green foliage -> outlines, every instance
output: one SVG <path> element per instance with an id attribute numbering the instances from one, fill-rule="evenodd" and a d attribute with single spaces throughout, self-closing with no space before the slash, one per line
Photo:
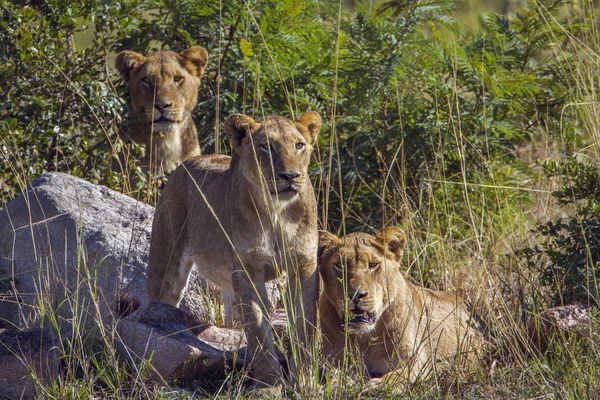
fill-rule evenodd
<path id="1" fill-rule="evenodd" d="M 41 2 L 16 2 L 1 0 L 0 5 L 0 119 L 0 175 L 1 199 L 8 199 L 19 193 L 27 182 L 45 171 L 67 172 L 94 182 L 103 181 L 109 174 L 109 156 L 113 150 L 108 143 L 116 144 L 115 126 L 120 122 L 122 111 L 121 101 L 112 84 L 106 60 L 114 43 L 129 35 L 141 18 L 140 2 L 68 1 L 57 0 Z M 85 49 L 76 49 L 74 36 L 94 28 L 92 42 Z"/>
<path id="2" fill-rule="evenodd" d="M 561 189 L 551 193 L 563 211 L 565 216 L 539 225 L 534 232 L 542 235 L 545 239 L 539 246 L 529 247 L 520 250 L 531 266 L 541 265 L 542 282 L 552 289 L 555 304 L 559 305 L 577 302 L 598 306 L 600 270 L 600 167 L 596 164 L 578 161 L 576 157 L 570 157 L 565 161 L 547 161 L 542 164 L 544 172 L 548 178 L 558 178 Z"/>
<path id="3" fill-rule="evenodd" d="M 341 64 L 337 112 L 342 116 L 337 124 L 340 140 L 339 160 L 344 191 L 337 202 L 351 194 L 351 206 L 357 215 L 369 215 L 371 226 L 381 226 L 382 221 L 394 221 L 402 216 L 394 205 L 401 201 L 405 192 L 416 208 L 432 210 L 438 207 L 431 204 L 444 199 L 455 205 L 463 203 L 466 208 L 454 210 L 463 217 L 471 207 L 464 195 L 477 199 L 483 192 L 478 185 L 503 185 L 517 176 L 497 172 L 512 164 L 511 173 L 527 170 L 514 156 L 514 148 L 541 130 L 558 130 L 561 109 L 567 100 L 569 81 L 557 72 L 560 61 L 543 56 L 553 43 L 548 40 L 551 33 L 560 39 L 565 33 L 558 24 L 548 26 L 537 19 L 534 12 L 526 11 L 511 19 L 491 12 L 484 17 L 485 30 L 461 37 L 447 17 L 447 8 L 432 6 L 433 2 L 418 2 L 426 11 L 392 10 L 392 3 L 417 7 L 415 2 L 387 2 L 382 9 L 360 8 L 355 18 L 344 30 L 346 37 L 340 55 Z M 467 195 L 456 183 L 474 184 Z M 334 210 L 332 225 L 338 226 L 342 214 Z M 447 211 L 440 207 L 437 212 L 424 218 L 438 218 Z M 471 235 L 469 227 L 465 224 L 457 230 L 466 236 Z M 445 26 L 423 22 L 440 20 L 445 15 Z M 441 226 L 440 234 L 446 234 L 452 226 Z M 345 219 L 352 226 L 364 222 Z M 557 5 L 548 4 L 552 12 Z"/>
<path id="4" fill-rule="evenodd" d="M 375 7 L 371 2 L 359 2 L 355 16 L 342 13 L 338 26 L 338 6 L 309 0 L 222 1 L 139 0 L 126 2 L 47 2 L 42 8 L 4 3 L 2 38 L 7 47 L 0 72 L 1 80 L 16 82 L 2 91 L 2 131 L 8 133 L 2 157 L 11 161 L 0 172 L 4 190 L 13 195 L 19 191 L 16 171 L 28 171 L 20 180 L 24 183 L 44 170 L 66 171 L 92 180 L 117 184 L 109 169 L 109 156 L 121 148 L 115 131 L 128 108 L 127 102 L 120 101 L 107 63 L 107 53 L 128 49 L 144 52 L 167 48 L 178 52 L 194 44 L 205 46 L 211 55 L 194 115 L 204 152 L 221 151 L 229 146 L 222 136 L 222 122 L 230 113 L 243 112 L 258 117 L 271 114 L 297 115 L 311 108 L 326 116 L 336 114 L 323 129 L 314 172 L 322 208 L 329 211 L 321 218 L 333 228 L 380 227 L 385 221 L 396 222 L 407 215 L 397 204 L 409 202 L 417 208 L 445 212 L 439 201 L 457 203 L 466 195 L 455 183 L 502 184 L 515 177 L 494 174 L 498 165 L 515 162 L 512 150 L 541 126 L 550 130 L 569 90 L 554 60 L 542 55 L 551 46 L 550 33 L 559 38 L 565 33 L 556 26 L 543 23 L 532 10 L 519 14 L 513 20 L 491 13 L 484 18 L 486 30 L 462 36 L 451 16 L 456 4 L 451 0 L 389 1 Z M 74 48 L 73 36 L 89 24 L 94 26 L 92 43 L 82 51 Z M 29 28 L 34 25 L 41 26 L 34 43 Z M 456 228 L 444 224 L 440 235 Z M 485 194 L 475 185 L 473 197 Z M 468 225 L 457 229 L 469 237 Z M 521 172 L 522 165 L 508 169 Z"/>

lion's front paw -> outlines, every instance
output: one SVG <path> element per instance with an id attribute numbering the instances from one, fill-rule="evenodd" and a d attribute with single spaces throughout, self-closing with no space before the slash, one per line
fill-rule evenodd
<path id="1" fill-rule="evenodd" d="M 366 383 L 367 390 L 368 389 L 373 389 L 381 387 L 384 383 L 383 378 L 370 378 Z"/>

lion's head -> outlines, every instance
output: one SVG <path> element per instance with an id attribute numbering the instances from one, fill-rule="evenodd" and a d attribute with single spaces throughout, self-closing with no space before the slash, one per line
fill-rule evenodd
<path id="1" fill-rule="evenodd" d="M 123 51 L 117 55 L 115 65 L 130 90 L 133 116 L 138 121 L 153 126 L 153 131 L 159 133 L 171 132 L 180 129 L 182 125 L 189 121 L 190 115 L 197 102 L 197 94 L 204 71 L 207 65 L 208 55 L 204 48 L 196 46 L 179 53 L 168 51 L 159 51 L 146 56 L 132 51 Z"/>
<path id="2" fill-rule="evenodd" d="M 272 116 L 256 121 L 245 115 L 237 114 L 230 116 L 225 123 L 225 132 L 229 138 L 233 148 L 232 163 L 241 161 L 244 176 L 250 183 L 258 187 L 266 186 L 273 197 L 283 200 L 291 199 L 308 184 L 308 168 L 313 147 L 322 123 L 319 115 L 314 112 L 307 112 L 296 121 L 277 116 Z"/>
<path id="3" fill-rule="evenodd" d="M 401 260 L 406 239 L 403 231 L 396 227 L 390 227 L 374 236 L 364 233 L 352 233 L 340 238 L 328 232 L 321 231 L 319 237 L 319 267 L 324 285 L 323 297 L 336 311 L 342 321 L 348 321 L 349 328 L 358 333 L 367 333 L 373 331 L 382 315 L 398 295 L 398 280 L 401 275 L 399 261 Z"/>

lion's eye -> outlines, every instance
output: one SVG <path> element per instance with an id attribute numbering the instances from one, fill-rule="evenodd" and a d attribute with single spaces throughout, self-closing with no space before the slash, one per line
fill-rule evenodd
<path id="1" fill-rule="evenodd" d="M 299 142 L 295 144 L 295 148 L 298 150 L 300 150 L 304 148 L 305 146 L 305 144 L 301 142 Z"/>
<path id="2" fill-rule="evenodd" d="M 342 265 L 340 263 L 336 263 L 335 265 L 334 263 L 334 268 L 339 271 L 343 270 L 342 269 Z"/>
<path id="3" fill-rule="evenodd" d="M 272 150 L 270 145 L 267 143 L 265 143 L 260 146 L 262 150 L 268 153 Z"/>
<path id="4" fill-rule="evenodd" d="M 143 79 L 142 77 L 142 81 L 141 79 L 142 83 L 143 83 L 147 85 L 151 85 L 151 81 L 150 78 L 146 77 L 144 77 Z"/>
<path id="5" fill-rule="evenodd" d="M 377 269 L 380 265 L 381 264 L 376 262 L 372 262 L 368 264 L 368 266 L 369 270 L 373 270 Z"/>
<path id="6" fill-rule="evenodd" d="M 173 79 L 175 83 L 179 83 L 183 81 L 184 78 L 181 76 L 175 76 Z"/>

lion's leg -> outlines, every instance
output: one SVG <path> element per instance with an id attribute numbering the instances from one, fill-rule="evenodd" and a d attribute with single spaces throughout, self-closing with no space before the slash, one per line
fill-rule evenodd
<path id="1" fill-rule="evenodd" d="M 424 349 L 419 337 L 416 332 L 407 331 L 404 338 L 398 343 L 389 343 L 390 347 L 382 346 L 382 354 L 379 354 L 381 360 L 389 360 L 397 365 L 396 369 L 389 372 L 378 378 L 373 378 L 369 380 L 368 384 L 373 387 L 383 385 L 398 391 L 402 391 L 411 383 L 415 382 L 418 376 L 426 376 L 431 366 L 431 361 L 429 358 L 429 352 Z M 398 360 L 393 360 L 393 354 L 396 354 Z"/>
<path id="2" fill-rule="evenodd" d="M 387 373 L 381 377 L 377 378 L 371 378 L 367 383 L 367 385 L 373 388 L 380 387 L 384 387 L 389 390 L 393 393 L 403 392 L 412 381 L 410 377 L 411 371 L 407 372 L 406 368 L 402 369 L 392 371 Z"/>
<path id="3" fill-rule="evenodd" d="M 177 306 L 182 298 L 193 263 L 190 257 L 184 256 L 185 236 L 185 215 L 181 215 L 181 206 L 178 202 L 169 202 L 168 193 L 164 193 L 167 199 L 160 202 L 155 214 L 150 249 L 148 272 L 148 296 L 151 301 L 157 301 L 175 306 Z"/>
<path id="4" fill-rule="evenodd" d="M 235 322 L 240 320 L 239 314 L 235 306 L 237 301 L 235 294 L 225 289 L 221 288 L 221 295 L 223 300 L 224 320 L 225 327 L 231 328 L 235 326 Z"/>
<path id="5" fill-rule="evenodd" d="M 280 365 L 276 355 L 271 332 L 271 323 L 268 317 L 268 299 L 263 276 L 252 279 L 243 268 L 235 268 L 232 274 L 232 282 L 239 306 L 240 317 L 253 358 L 252 362 L 255 382 L 254 389 L 258 389 L 282 385 L 281 378 L 282 374 Z"/>
<path id="6" fill-rule="evenodd" d="M 428 358 L 426 352 L 422 350 L 414 349 L 410 352 L 411 346 L 404 346 L 400 345 L 395 347 L 394 351 L 397 351 L 399 361 L 396 369 L 389 372 L 378 378 L 370 378 L 367 384 L 372 387 L 383 386 L 390 389 L 394 392 L 402 392 L 411 383 L 415 382 L 417 377 L 426 375 L 428 371 Z M 392 356 L 388 349 L 384 352 L 388 354 L 381 354 L 381 360 L 390 359 Z"/>
<path id="7" fill-rule="evenodd" d="M 308 384 L 304 378 L 308 378 L 312 376 L 312 368 L 313 353 L 315 349 L 316 331 L 316 322 L 319 288 L 319 276 L 316 266 L 315 260 L 310 260 L 292 270 L 289 275 L 288 288 L 291 303 L 288 307 L 288 323 L 295 329 L 296 337 L 292 339 L 297 341 L 296 351 L 292 353 L 291 362 L 291 367 L 292 377 L 295 382 L 300 383 L 304 386 Z"/>

